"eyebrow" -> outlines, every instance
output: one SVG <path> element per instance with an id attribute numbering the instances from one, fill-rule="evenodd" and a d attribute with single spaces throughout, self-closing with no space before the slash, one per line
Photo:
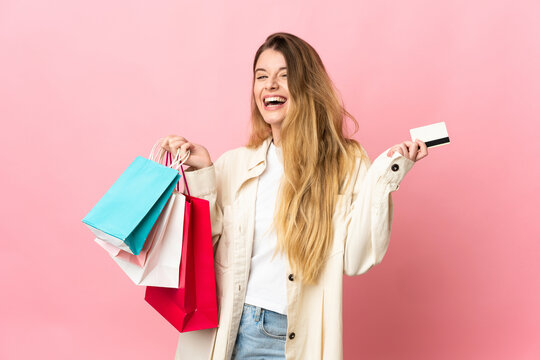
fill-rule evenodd
<path id="1" fill-rule="evenodd" d="M 262 68 L 258 68 L 253 72 L 262 71 L 267 71 L 266 69 Z M 288 68 L 286 67 L 280 67 L 278 70 L 278 71 L 285 70 Z"/>

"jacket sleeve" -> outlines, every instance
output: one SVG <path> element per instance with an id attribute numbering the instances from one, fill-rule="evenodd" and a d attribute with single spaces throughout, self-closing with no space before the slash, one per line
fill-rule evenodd
<path id="1" fill-rule="evenodd" d="M 393 206 L 391 193 L 397 190 L 401 181 L 414 164 L 415 162 L 395 152 L 391 158 L 386 155 L 389 149 L 386 149 L 371 165 L 368 156 L 364 156 L 360 163 L 358 173 L 354 184 L 351 203 L 346 216 L 346 234 L 344 254 L 344 273 L 348 275 L 360 275 L 382 261 L 388 247 L 391 229 Z"/>
<path id="2" fill-rule="evenodd" d="M 216 245 L 222 233 L 223 221 L 223 214 L 221 198 L 220 184 L 219 180 L 223 166 L 223 156 L 212 165 L 208 167 L 193 171 L 186 171 L 185 173 L 187 185 L 188 184 L 191 196 L 207 200 L 209 201 L 210 215 L 211 219 L 212 241 L 214 246 Z"/>

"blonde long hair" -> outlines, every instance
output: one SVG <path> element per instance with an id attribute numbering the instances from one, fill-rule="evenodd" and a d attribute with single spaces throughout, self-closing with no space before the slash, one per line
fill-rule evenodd
<path id="1" fill-rule="evenodd" d="M 282 53 L 287 63 L 287 79 L 290 96 L 288 112 L 281 128 L 281 142 L 284 170 L 284 179 L 281 184 L 274 220 L 278 238 L 277 250 L 285 252 L 293 270 L 301 275 L 302 281 L 307 284 L 313 284 L 317 282 L 331 250 L 333 241 L 333 219 L 338 195 L 348 175 L 353 169 L 356 155 L 361 148 L 355 140 L 346 138 L 343 132 L 344 120 L 348 117 L 358 127 L 356 120 L 344 109 L 336 90 L 317 52 L 305 41 L 293 35 L 285 33 L 276 33 L 269 36 L 256 53 L 253 65 L 253 71 L 261 53 L 268 48 Z M 252 130 L 248 147 L 258 147 L 271 133 L 271 128 L 264 120 L 258 109 L 252 92 Z"/>

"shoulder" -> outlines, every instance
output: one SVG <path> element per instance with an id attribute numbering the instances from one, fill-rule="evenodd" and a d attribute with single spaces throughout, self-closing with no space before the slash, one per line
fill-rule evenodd
<path id="1" fill-rule="evenodd" d="M 356 173 L 362 169 L 366 170 L 371 166 L 371 161 L 367 152 L 361 144 L 353 140 L 348 144 L 349 148 L 349 152 L 350 156 L 354 159 L 354 163 L 353 172 Z"/>
<path id="2" fill-rule="evenodd" d="M 236 148 L 223 153 L 216 162 L 218 167 L 222 167 L 224 171 L 228 170 L 224 168 L 231 168 L 235 170 L 242 169 L 247 169 L 256 165 L 266 158 L 266 151 L 271 142 L 271 138 L 268 138 L 256 147 L 251 147 L 245 146 Z"/>
<path id="3" fill-rule="evenodd" d="M 254 150 L 244 146 L 245 147 L 240 147 L 229 150 L 223 153 L 215 162 L 216 170 L 223 175 L 232 172 L 237 171 L 240 169 L 248 167 L 249 162 L 253 155 Z"/>
<path id="4" fill-rule="evenodd" d="M 225 152 L 214 163 L 216 175 L 217 187 L 223 204 L 228 204 L 233 200 L 236 192 L 241 186 L 244 181 L 249 177 L 249 172 L 250 164 L 256 162 L 255 150 L 247 147 L 239 147 Z"/>
<path id="5" fill-rule="evenodd" d="M 371 161 L 366 150 L 361 144 L 354 140 L 350 140 L 348 144 L 347 153 L 349 166 L 349 170 L 346 176 L 344 184 L 345 188 L 341 190 L 344 193 L 352 193 L 357 192 L 359 187 L 363 182 L 368 171 L 371 166 Z"/>

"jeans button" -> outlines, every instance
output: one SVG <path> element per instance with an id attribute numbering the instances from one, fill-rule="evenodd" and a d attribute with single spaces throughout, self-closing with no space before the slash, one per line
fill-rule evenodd
<path id="1" fill-rule="evenodd" d="M 394 171 L 395 172 L 399 170 L 399 165 L 397 164 L 393 164 L 391 168 L 393 172 Z"/>
<path id="2" fill-rule="evenodd" d="M 289 339 L 291 339 L 291 340 L 295 338 L 295 333 L 293 332 L 292 331 L 289 335 Z"/>
<path id="3" fill-rule="evenodd" d="M 290 281 L 294 281 L 294 275 L 293 274 L 289 274 L 288 278 Z"/>

